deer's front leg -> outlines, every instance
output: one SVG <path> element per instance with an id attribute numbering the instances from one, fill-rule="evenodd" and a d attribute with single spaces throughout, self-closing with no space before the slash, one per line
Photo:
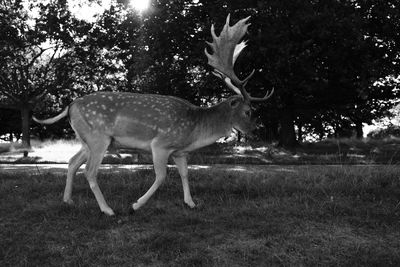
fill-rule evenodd
<path id="1" fill-rule="evenodd" d="M 171 152 L 162 148 L 152 147 L 153 162 L 154 166 L 155 174 L 156 174 L 155 181 L 153 184 L 145 194 L 137 200 L 137 202 L 133 204 L 132 205 L 133 210 L 137 210 L 143 206 L 150 198 L 156 191 L 163 182 L 165 179 L 167 171 L 167 166 L 168 158 Z"/>
<path id="2" fill-rule="evenodd" d="M 183 189 L 184 197 L 184 201 L 190 208 L 194 208 L 196 206 L 192 199 L 191 192 L 190 194 L 190 189 L 188 179 L 188 174 L 187 157 L 185 156 L 177 156 L 173 157 L 173 158 L 178 170 L 181 177 Z"/>

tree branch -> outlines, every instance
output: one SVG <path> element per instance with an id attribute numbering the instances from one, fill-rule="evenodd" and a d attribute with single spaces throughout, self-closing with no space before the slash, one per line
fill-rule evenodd
<path id="1" fill-rule="evenodd" d="M 5 87 L 9 90 L 11 90 L 11 84 L 12 84 L 5 76 L 1 75 L 0 76 L 0 81 L 1 85 Z"/>
<path id="2" fill-rule="evenodd" d="M 41 51 L 31 59 L 31 60 L 27 65 L 26 67 L 29 68 L 33 65 L 37 58 L 38 58 L 46 51 L 51 49 L 56 48 L 57 51 L 58 49 L 58 44 L 55 46 L 53 46 L 45 48 L 40 48 L 39 46 L 39 48 Z"/>
<path id="3" fill-rule="evenodd" d="M 17 70 L 15 69 L 13 69 L 12 76 L 13 80 L 16 85 L 16 86 L 19 90 L 24 89 L 21 86 L 21 85 L 18 78 Z"/>
<path id="4" fill-rule="evenodd" d="M 13 83 L 8 79 L 4 76 L 0 75 L 0 84 L 7 88 L 2 88 L 4 89 L 0 91 L 0 95 L 3 95 L 7 97 L 11 100 L 16 103 L 19 103 L 20 101 L 18 97 L 13 94 L 12 95 L 13 87 Z"/>
<path id="5" fill-rule="evenodd" d="M 8 109 L 19 110 L 19 107 L 17 105 L 7 104 L 0 103 L 0 108 L 4 109 Z"/>
<path id="6" fill-rule="evenodd" d="M 25 73 L 26 69 L 24 69 L 21 65 L 18 69 L 20 73 L 21 77 L 21 80 L 25 87 L 25 89 L 28 89 L 29 87 L 28 78 L 25 74 L 24 71 Z M 29 70 L 27 70 L 28 76 L 29 74 Z"/>
<path id="7" fill-rule="evenodd" d="M 17 97 L 10 93 L 6 91 L 2 90 L 1 92 L 0 90 L 0 95 L 2 94 L 8 98 L 13 102 L 15 103 L 13 104 L 19 104 L 20 102 L 20 101 Z"/>
<path id="8" fill-rule="evenodd" d="M 48 61 L 46 66 L 43 72 L 43 79 L 46 80 L 47 78 L 47 76 L 49 72 L 51 64 L 53 61 L 59 49 L 58 43 L 55 47 L 54 51 L 51 57 L 50 56 L 50 60 Z M 36 76 L 38 76 L 37 74 Z"/>

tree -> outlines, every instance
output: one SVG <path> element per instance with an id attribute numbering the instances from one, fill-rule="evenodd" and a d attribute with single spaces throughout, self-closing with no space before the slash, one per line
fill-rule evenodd
<path id="1" fill-rule="evenodd" d="M 254 16 L 253 33 L 259 38 L 252 49 L 261 55 L 256 58 L 256 64 L 262 67 L 261 74 L 275 86 L 277 106 L 279 110 L 280 138 L 281 145 L 291 147 L 296 144 L 295 121 L 299 124 L 313 126 L 312 122 L 321 112 L 326 114 L 324 118 L 326 127 L 340 118 L 343 122 L 348 120 L 359 129 L 363 122 L 370 122 L 372 117 L 384 115 L 389 105 L 382 106 L 389 100 L 396 97 L 393 87 L 385 81 L 386 77 L 396 74 L 395 62 L 399 60 L 391 47 L 379 44 L 378 38 L 371 38 L 371 17 L 365 14 L 366 11 L 352 1 L 330 1 L 257 1 L 259 12 Z M 383 9 L 379 15 L 381 19 L 395 11 L 394 6 L 386 5 L 380 5 Z M 395 43 L 396 33 L 387 31 L 385 36 L 389 43 Z M 332 117 L 328 116 L 333 110 L 337 116 Z M 381 81 L 384 85 L 378 86 L 376 81 Z M 390 21 L 390 25 L 396 25 L 395 21 Z M 377 111 L 367 113 L 364 110 Z M 382 32 L 375 29 L 376 34 Z"/>
<path id="2" fill-rule="evenodd" d="M 0 92 L 0 99 L 2 102 L 2 106 L 19 110 L 21 114 L 22 121 L 23 143 L 26 147 L 30 147 L 29 136 L 29 129 L 30 111 L 32 107 L 40 98 L 43 92 L 42 89 L 39 90 L 32 87 L 33 81 L 36 77 L 32 77 L 32 73 L 43 70 L 42 66 L 35 65 L 36 61 L 46 50 L 40 49 L 37 45 L 43 37 L 39 34 L 34 35 L 26 22 L 27 18 L 27 14 L 23 12 L 21 2 L 17 1 L 14 5 L 9 2 L 4 2 L 0 5 L 1 19 L 1 32 L 2 48 L 0 56 L 0 69 L 1 73 L 0 80 L 0 85 L 2 89 Z M 27 45 L 29 41 L 33 45 Z"/>
<path id="3" fill-rule="evenodd" d="M 0 4 L 1 20 L 1 30 L 0 73 L 0 85 L 2 89 L 0 93 L 1 106 L 14 109 L 19 111 L 21 115 L 22 129 L 22 142 L 24 147 L 30 148 L 30 122 L 31 112 L 36 105 L 48 94 L 57 91 L 63 84 L 55 84 L 57 59 L 61 56 L 65 45 L 58 40 L 48 38 L 47 33 L 34 21 L 35 19 L 29 17 L 27 12 L 24 8 L 21 1 L 5 1 Z M 70 14 L 59 11 L 59 15 L 62 15 L 64 19 L 68 20 Z M 49 13 L 48 20 L 53 15 Z M 65 3 L 59 7 L 65 7 Z"/>
<path id="4" fill-rule="evenodd" d="M 73 99 L 81 95 L 100 90 L 125 91 L 176 95 L 197 104 L 208 105 L 217 101 L 231 93 L 210 72 L 204 55 L 205 41 L 209 39 L 210 25 L 214 23 L 218 32 L 222 26 L 227 14 L 231 12 L 232 22 L 252 14 L 248 46 L 238 59 L 235 68 L 240 77 L 244 77 L 255 68 L 256 72 L 246 88 L 253 96 L 262 96 L 265 91 L 274 87 L 275 94 L 271 101 L 257 108 L 256 114 L 260 116 L 263 126 L 257 130 L 263 138 L 276 139 L 285 147 L 293 147 L 309 132 L 321 138 L 349 134 L 355 129 L 358 137 L 362 136 L 362 124 L 387 115 L 397 96 L 396 87 L 399 81 L 394 79 L 399 70 L 399 10 L 397 2 L 372 1 L 302 0 L 200 1 L 156 0 L 149 11 L 140 15 L 128 8 L 127 1 L 122 0 L 115 2 L 92 22 L 78 20 L 71 13 L 65 0 L 48 3 L 39 1 L 31 2 L 40 10 L 38 18 L 31 18 L 24 12 L 20 1 L 2 3 L 0 56 L 1 81 L 5 89 L 0 92 L 0 104 L 19 108 L 29 107 L 39 113 L 57 113 Z M 66 133 L 62 126 L 54 126 L 54 135 Z"/>
<path id="5" fill-rule="evenodd" d="M 39 1 L 30 4 L 30 8 L 36 8 L 39 12 L 39 16 L 30 18 L 28 13 L 24 8 L 20 0 L 15 3 L 9 2 L 3 2 L 0 6 L 2 14 L 1 24 L 2 28 L 1 35 L 2 44 L 0 54 L 0 102 L 3 107 L 11 108 L 20 111 L 22 120 L 22 139 L 24 147 L 30 147 L 30 123 L 31 111 L 35 109 L 41 113 L 57 113 L 76 97 L 97 90 L 118 90 L 120 81 L 124 81 L 124 65 L 120 63 L 121 49 L 114 45 L 125 41 L 120 39 L 127 31 L 117 31 L 117 35 L 112 34 L 113 27 L 119 22 L 117 12 L 112 9 L 104 13 L 97 23 L 89 23 L 78 20 L 70 13 L 66 0 L 47 3 Z M 56 128 L 55 132 L 63 132 Z M 47 107 L 44 103 L 51 104 Z"/>

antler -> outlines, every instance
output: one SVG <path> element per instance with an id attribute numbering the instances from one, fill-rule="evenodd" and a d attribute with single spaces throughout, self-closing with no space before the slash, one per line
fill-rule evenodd
<path id="1" fill-rule="evenodd" d="M 208 59 L 208 64 L 214 68 L 213 74 L 222 79 L 227 85 L 230 88 L 236 93 L 242 96 L 245 101 L 264 101 L 270 97 L 274 90 L 267 92 L 263 98 L 256 98 L 249 95 L 245 89 L 245 87 L 248 81 L 254 74 L 255 70 L 252 71 L 244 80 L 240 80 L 236 75 L 234 71 L 234 65 L 237 58 L 242 51 L 247 45 L 247 41 L 241 41 L 246 32 L 249 25 L 248 21 L 250 16 L 239 21 L 232 26 L 229 26 L 230 18 L 230 13 L 227 17 L 226 22 L 219 36 L 216 35 L 214 25 L 211 26 L 211 34 L 213 39 L 213 43 L 206 42 L 212 49 L 213 54 L 211 55 L 205 48 L 205 53 Z"/>

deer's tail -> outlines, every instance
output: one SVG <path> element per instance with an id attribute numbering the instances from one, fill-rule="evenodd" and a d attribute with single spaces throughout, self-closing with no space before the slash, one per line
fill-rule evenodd
<path id="1" fill-rule="evenodd" d="M 38 123 L 43 124 L 52 124 L 67 116 L 68 116 L 69 111 L 69 107 L 66 107 L 61 113 L 54 117 L 43 120 L 40 120 L 33 116 L 33 120 Z"/>

